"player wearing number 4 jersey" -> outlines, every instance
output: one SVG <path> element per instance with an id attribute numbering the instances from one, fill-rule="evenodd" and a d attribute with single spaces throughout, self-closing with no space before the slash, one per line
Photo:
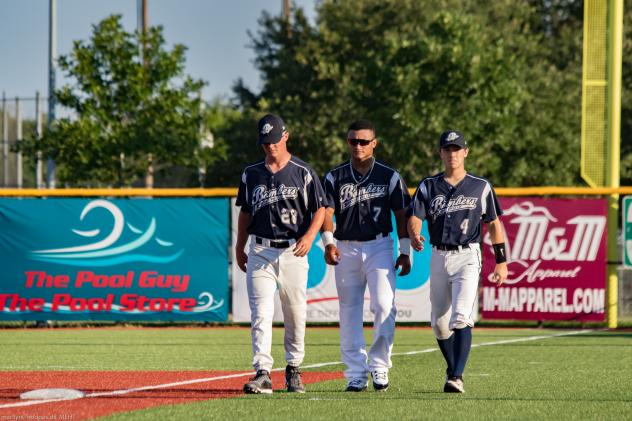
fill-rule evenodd
<path id="1" fill-rule="evenodd" d="M 373 151 L 377 144 L 374 127 L 369 121 L 359 120 L 350 125 L 347 137 L 351 160 L 327 173 L 324 180 L 324 186 L 329 205 L 322 230 L 322 238 L 325 245 L 325 259 L 328 264 L 335 265 L 335 277 L 340 309 L 340 331 L 342 360 L 346 365 L 347 391 L 355 392 L 367 390 L 367 377 L 370 372 L 375 391 L 385 391 L 389 385 L 388 372 L 391 365 L 391 354 L 395 325 L 395 267 L 401 267 L 401 276 L 410 272 L 410 243 L 406 231 L 405 212 L 410 199 L 406 186 L 396 171 L 374 159 Z M 363 331 L 363 311 L 365 290 L 368 285 L 370 295 L 370 308 L 374 316 L 373 342 L 367 355 Z M 391 212 L 395 212 L 397 229 L 400 239 L 400 255 L 394 265 L 391 217 Z M 336 232 L 332 234 L 334 214 L 336 218 Z"/>
<path id="2" fill-rule="evenodd" d="M 473 315 L 481 267 L 481 221 L 488 223 L 496 259 L 493 281 L 500 285 L 507 277 L 504 236 L 499 217 L 502 213 L 494 191 L 489 181 L 466 172 L 464 163 L 469 151 L 463 135 L 456 131 L 446 131 L 440 137 L 439 148 L 445 171 L 421 181 L 410 204 L 408 226 L 413 248 L 420 252 L 425 240 L 420 234 L 423 219 L 427 219 L 431 244 L 433 248 L 430 267 L 431 324 L 441 351 L 447 364 L 444 392 L 464 393 L 463 374 L 471 346 L 471 329 L 474 325 Z"/>
<path id="3" fill-rule="evenodd" d="M 235 256 L 239 268 L 247 273 L 247 288 L 251 313 L 251 327 L 253 356 L 253 364 L 257 374 L 243 387 L 246 393 L 272 393 L 272 385 L 269 373 L 273 364 L 271 352 L 275 291 L 278 287 L 282 308 L 285 330 L 286 385 L 289 392 L 305 392 L 298 368 L 304 357 L 304 340 L 307 302 L 306 297 L 308 266 L 307 255 L 323 221 L 325 197 L 319 180 L 315 173 L 307 164 L 290 154 L 286 148 L 289 135 L 281 118 L 273 115 L 267 115 L 259 121 L 259 143 L 263 148 L 266 155 L 265 159 L 247 167 L 243 172 L 236 203 L 241 209 L 239 214 Z M 250 247 L 248 255 L 243 251 L 250 234 Z"/>

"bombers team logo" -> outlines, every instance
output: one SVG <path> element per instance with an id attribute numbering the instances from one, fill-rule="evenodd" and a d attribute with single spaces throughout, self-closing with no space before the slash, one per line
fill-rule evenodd
<path id="1" fill-rule="evenodd" d="M 254 188 L 252 195 L 252 204 L 253 214 L 263 207 L 279 201 L 288 199 L 293 200 L 298 197 L 298 187 L 288 187 L 282 184 L 277 189 L 268 189 L 266 185 L 259 185 Z"/>
<path id="2" fill-rule="evenodd" d="M 372 183 L 365 187 L 357 187 L 357 185 L 352 183 L 341 185 L 340 192 L 340 200 L 341 210 L 344 210 L 360 202 L 370 200 L 376 198 L 387 196 L 387 185 L 376 185 Z"/>
<path id="3" fill-rule="evenodd" d="M 443 214 L 469 209 L 475 209 L 479 199 L 475 197 L 468 197 L 460 195 L 455 198 L 451 198 L 446 204 L 446 197 L 443 195 L 437 195 L 430 203 L 429 215 L 435 218 Z"/>

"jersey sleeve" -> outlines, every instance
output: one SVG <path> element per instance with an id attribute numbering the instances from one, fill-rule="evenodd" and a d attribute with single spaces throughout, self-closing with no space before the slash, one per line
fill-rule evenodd
<path id="1" fill-rule="evenodd" d="M 245 170 L 242 175 L 238 191 L 236 202 L 236 206 L 240 206 L 242 211 L 247 213 L 251 213 L 251 209 L 248 201 L 247 176 Z"/>
<path id="2" fill-rule="evenodd" d="M 415 216 L 422 220 L 426 218 L 427 213 L 427 209 L 426 198 L 428 194 L 426 186 L 423 180 L 422 180 L 416 190 L 410 202 L 407 212 L 407 216 Z"/>
<path id="3" fill-rule="evenodd" d="M 328 202 L 325 193 L 318 176 L 314 170 L 310 169 L 306 177 L 306 181 L 307 195 L 308 200 L 307 207 L 312 213 L 317 211 L 320 207 L 327 207 Z"/>
<path id="4" fill-rule="evenodd" d="M 389 185 L 389 195 L 391 210 L 396 211 L 407 208 L 410 203 L 410 196 L 406 185 L 398 172 L 394 172 L 391 178 Z"/>
<path id="5" fill-rule="evenodd" d="M 483 206 L 482 219 L 486 224 L 494 220 L 499 216 L 503 214 L 503 212 L 497 197 L 493 188 L 491 184 L 487 182 L 483 192 L 483 196 L 481 202 Z"/>

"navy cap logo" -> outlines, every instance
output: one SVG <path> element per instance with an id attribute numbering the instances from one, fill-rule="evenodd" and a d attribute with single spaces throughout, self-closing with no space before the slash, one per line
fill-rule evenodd
<path id="1" fill-rule="evenodd" d="M 258 144 L 275 144 L 280 142 L 286 130 L 285 124 L 280 117 L 273 114 L 268 114 L 259 120 L 258 127 Z"/>
<path id="2" fill-rule="evenodd" d="M 464 137 L 459 131 L 454 130 L 450 130 L 442 133 L 440 137 L 439 146 L 441 148 L 446 148 L 450 146 L 456 146 L 460 148 L 467 148 L 467 142 Z"/>

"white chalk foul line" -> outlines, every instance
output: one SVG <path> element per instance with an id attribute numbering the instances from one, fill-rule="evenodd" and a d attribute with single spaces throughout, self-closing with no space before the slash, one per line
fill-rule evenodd
<path id="1" fill-rule="evenodd" d="M 126 389 L 105 392 L 91 393 L 82 397 L 72 398 L 48 399 L 18 402 L 0 405 L 0 409 L 30 406 L 62 401 L 67 401 L 80 399 L 123 395 L 136 392 L 168 388 L 171 387 L 235 378 L 252 376 L 254 372 L 241 373 L 211 377 L 194 379 L 176 382 Z M 475 344 L 472 347 L 490 346 L 532 341 L 574 335 L 590 332 L 594 330 L 580 330 L 576 331 L 564 332 L 548 335 L 541 335 Z M 407 356 L 434 352 L 438 351 L 438 348 L 428 348 L 426 349 L 408 352 L 394 353 L 391 356 Z M 302 366 L 305 369 L 317 368 L 336 365 L 342 365 L 342 361 L 333 361 Z M 283 371 L 285 368 L 276 368 L 271 371 Z"/>

